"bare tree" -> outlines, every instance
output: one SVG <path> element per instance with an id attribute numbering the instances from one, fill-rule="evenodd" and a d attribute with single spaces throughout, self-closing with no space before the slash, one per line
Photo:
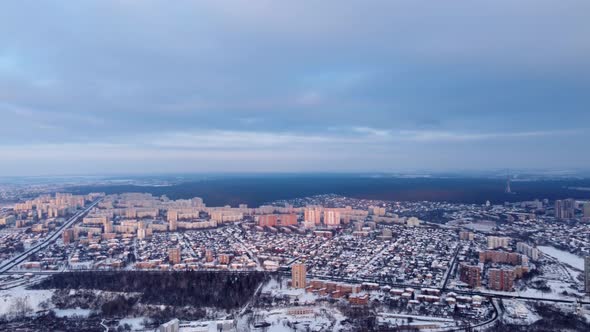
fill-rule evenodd
<path id="1" fill-rule="evenodd" d="M 29 303 L 28 298 L 29 297 L 18 297 L 13 300 L 10 307 L 10 312 L 14 317 L 19 318 L 25 317 L 27 314 L 33 312 L 32 308 Z"/>

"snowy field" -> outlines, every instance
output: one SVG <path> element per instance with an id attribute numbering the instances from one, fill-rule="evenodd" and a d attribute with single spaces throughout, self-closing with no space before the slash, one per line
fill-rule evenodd
<path id="1" fill-rule="evenodd" d="M 505 311 L 503 317 L 502 317 L 505 322 L 509 324 L 522 325 L 530 325 L 542 318 L 523 301 L 515 300 L 502 300 Z"/>
<path id="2" fill-rule="evenodd" d="M 480 222 L 475 222 L 463 225 L 462 226 L 475 231 L 487 232 L 491 231 L 495 226 L 496 228 L 496 222 L 492 221 L 482 221 Z"/>
<path id="3" fill-rule="evenodd" d="M 571 296 L 562 294 L 563 291 L 566 291 L 570 294 L 579 294 L 577 290 L 571 288 L 569 283 L 557 280 L 546 280 L 549 287 L 551 287 L 551 292 L 546 293 L 534 288 L 528 288 L 524 290 L 519 290 L 512 292 L 490 290 L 486 290 L 487 293 L 510 296 L 522 296 L 534 298 L 542 300 L 543 299 L 570 300 L 573 302 L 575 299 Z"/>
<path id="4" fill-rule="evenodd" d="M 149 321 L 151 320 L 147 317 L 135 317 L 131 318 L 125 318 L 120 320 L 118 324 L 118 326 L 122 327 L 126 324 L 130 326 L 132 331 L 139 330 L 143 331 L 144 329 L 144 321 Z"/>
<path id="5" fill-rule="evenodd" d="M 75 308 L 71 309 L 53 309 L 54 312 L 57 317 L 87 317 L 91 314 L 92 310 L 88 309 Z"/>
<path id="6" fill-rule="evenodd" d="M 304 289 L 299 289 L 289 288 L 287 285 L 287 280 L 283 280 L 281 284 L 280 284 L 273 278 L 261 288 L 261 293 L 265 293 L 270 294 L 274 297 L 287 296 L 293 301 L 297 300 L 299 304 L 303 305 L 307 304 L 311 304 L 315 303 L 318 299 L 318 297 L 312 293 L 306 293 Z"/>
<path id="7" fill-rule="evenodd" d="M 264 317 L 264 321 L 270 324 L 264 331 L 271 332 L 307 331 L 328 331 L 337 330 L 340 326 L 341 322 L 346 319 L 337 309 L 323 306 L 313 306 L 315 307 L 290 307 L 272 310 L 268 311 L 264 310 L 260 310 L 255 313 L 260 317 Z M 292 310 L 299 310 L 303 308 L 307 308 L 312 312 L 308 314 L 292 313 Z"/>
<path id="8" fill-rule="evenodd" d="M 565 251 L 556 248 L 551 246 L 537 246 L 538 249 L 545 254 L 557 259 L 561 262 L 569 265 L 575 268 L 584 271 L 584 262 L 583 258 Z"/>
<path id="9" fill-rule="evenodd" d="M 45 301 L 50 302 L 51 298 L 54 292 L 50 290 L 27 290 L 24 286 L 20 286 L 7 290 L 0 291 L 0 315 L 10 314 L 13 305 L 17 299 L 23 299 L 34 312 L 42 310 L 40 304 Z"/>

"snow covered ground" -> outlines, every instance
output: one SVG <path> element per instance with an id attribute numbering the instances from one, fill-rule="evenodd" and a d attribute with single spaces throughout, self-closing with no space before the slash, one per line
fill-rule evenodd
<path id="1" fill-rule="evenodd" d="M 496 226 L 496 222 L 492 221 L 481 221 L 479 222 L 474 222 L 462 225 L 464 227 L 472 230 L 484 232 L 488 232 L 492 230 Z"/>
<path id="2" fill-rule="evenodd" d="M 25 303 L 29 305 L 33 312 L 39 311 L 43 309 L 40 306 L 41 303 L 47 301 L 49 303 L 54 291 L 48 290 L 27 290 L 24 286 L 20 286 L 11 289 L 0 291 L 0 315 L 10 314 L 12 305 L 16 302 L 17 299 L 24 299 Z"/>
<path id="3" fill-rule="evenodd" d="M 574 301 L 575 299 L 570 296 L 566 296 L 560 293 L 564 291 L 564 290 L 571 294 L 574 293 L 579 293 L 570 287 L 568 283 L 556 280 L 547 280 L 547 284 L 551 287 L 551 292 L 545 293 L 537 289 L 529 288 L 525 290 L 518 290 L 514 292 L 497 291 L 491 290 L 486 290 L 486 293 L 511 296 L 523 296 L 540 299 L 552 299 L 569 300 Z"/>
<path id="4" fill-rule="evenodd" d="M 147 317 L 134 317 L 132 318 L 125 318 L 120 320 L 118 326 L 123 326 L 127 324 L 132 327 L 130 328 L 133 330 L 144 330 L 144 325 L 143 323 L 145 319 L 149 320 L 149 318 Z"/>
<path id="5" fill-rule="evenodd" d="M 81 317 L 87 317 L 91 314 L 92 310 L 88 309 L 75 308 L 73 309 L 53 309 L 54 312 L 57 317 L 76 317 L 74 316 Z"/>
<path id="6" fill-rule="evenodd" d="M 523 301 L 515 300 L 502 300 L 505 311 L 502 318 L 505 322 L 509 324 L 522 325 L 530 325 L 537 321 L 541 319 L 541 317 Z"/>
<path id="7" fill-rule="evenodd" d="M 272 332 L 284 332 L 305 330 L 314 331 L 330 331 L 335 330 L 335 327 L 340 325 L 345 318 L 336 308 L 314 306 L 312 307 L 292 307 L 270 310 L 271 311 L 261 310 L 256 313 L 259 317 L 263 317 L 263 320 L 271 325 L 264 329 L 265 331 Z M 295 313 L 297 311 L 307 309 L 311 312 L 307 314 Z"/>
<path id="8" fill-rule="evenodd" d="M 179 332 L 218 332 L 220 326 L 226 329 L 223 331 L 230 331 L 235 332 L 234 321 L 228 320 L 222 320 L 218 321 L 181 321 L 179 325 Z"/>
<path id="9" fill-rule="evenodd" d="M 347 318 L 337 309 L 329 305 L 317 305 L 318 296 L 311 293 L 306 293 L 304 289 L 295 289 L 287 286 L 288 280 L 284 279 L 280 282 L 273 278 L 262 286 L 260 294 L 269 295 L 275 298 L 288 298 L 287 302 L 292 304 L 289 306 L 271 309 L 260 309 L 252 308 L 253 313 L 240 316 L 237 321 L 237 331 L 241 331 L 261 330 L 254 328 L 256 324 L 266 323 L 271 325 L 263 328 L 264 331 L 273 332 L 306 331 L 308 327 L 310 331 L 336 331 L 343 327 L 343 321 Z"/>
<path id="10" fill-rule="evenodd" d="M 287 287 L 287 280 L 283 280 L 281 284 L 273 278 L 266 284 L 261 288 L 261 293 L 270 293 L 274 297 L 287 296 L 293 300 L 293 301 L 297 300 L 300 305 L 316 303 L 315 302 L 319 297 L 311 293 L 306 293 L 304 289 L 296 289 Z"/>
<path id="11" fill-rule="evenodd" d="M 545 254 L 557 259 L 561 262 L 569 265 L 575 268 L 584 271 L 584 262 L 583 258 L 565 251 L 556 248 L 551 246 L 537 246 L 538 249 Z"/>
<path id="12" fill-rule="evenodd" d="M 381 324 L 389 326 L 390 328 L 401 327 L 403 326 L 408 327 L 414 326 L 415 327 L 421 326 L 425 330 L 444 330 L 452 328 L 457 326 L 456 322 L 452 320 L 448 322 L 435 321 L 431 320 L 426 317 L 423 319 L 412 318 L 411 323 L 407 318 L 403 317 L 389 316 L 384 316 L 380 314 L 377 317 L 377 321 Z M 426 328 L 427 325 L 431 328 Z"/>

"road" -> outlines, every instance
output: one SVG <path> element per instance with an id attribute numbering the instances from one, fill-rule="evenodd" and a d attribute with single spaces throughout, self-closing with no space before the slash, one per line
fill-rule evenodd
<path id="1" fill-rule="evenodd" d="M 57 240 L 61 235 L 63 230 L 67 229 L 84 216 L 95 206 L 99 203 L 101 199 L 98 199 L 91 204 L 83 210 L 78 212 L 62 225 L 55 230 L 52 234 L 48 236 L 41 242 L 30 248 L 24 252 L 4 262 L 2 266 L 0 266 L 0 274 L 6 273 L 8 271 L 25 260 L 31 255 L 45 248 L 49 245 Z"/>
<path id="2" fill-rule="evenodd" d="M 488 320 L 475 325 L 470 325 L 466 327 L 451 328 L 443 331 L 446 332 L 458 332 L 462 331 L 462 332 L 471 330 L 472 331 L 484 331 L 489 328 L 493 326 L 496 320 L 500 317 L 502 312 L 498 303 L 497 304 L 498 299 L 492 298 L 490 301 L 494 311 L 492 317 Z"/>
<path id="3" fill-rule="evenodd" d="M 246 244 L 240 236 L 236 235 L 233 231 L 231 236 L 235 238 L 240 244 L 246 252 L 250 259 L 254 261 L 256 263 L 257 267 L 257 271 L 264 271 L 264 269 L 257 256 L 253 254 L 253 253 L 246 245 Z M 237 230 L 241 231 L 240 229 Z"/>
<path id="4" fill-rule="evenodd" d="M 105 325 L 104 324 L 105 319 L 102 319 L 100 323 L 101 326 L 105 328 L 105 332 L 108 332 L 109 330 L 109 328 Z"/>
<path id="5" fill-rule="evenodd" d="M 456 249 L 454 254 L 449 268 L 446 272 L 446 274 L 444 282 L 442 288 L 443 291 L 446 290 L 447 284 L 450 277 L 453 273 L 453 269 L 454 269 L 457 258 L 461 245 L 459 244 Z"/>
<path id="6" fill-rule="evenodd" d="M 262 288 L 265 283 L 266 282 L 261 282 L 253 294 L 251 298 L 242 309 L 239 313 L 236 318 L 241 316 L 245 314 L 246 310 L 252 305 Z"/>

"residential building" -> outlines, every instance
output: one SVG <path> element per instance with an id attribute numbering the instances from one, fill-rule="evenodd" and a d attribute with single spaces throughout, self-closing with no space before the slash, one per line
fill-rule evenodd
<path id="1" fill-rule="evenodd" d="M 304 221 L 313 223 L 316 225 L 320 225 L 321 223 L 321 209 L 318 207 L 309 207 L 304 210 Z"/>
<path id="2" fill-rule="evenodd" d="M 341 221 L 341 219 L 340 212 L 333 209 L 326 209 L 324 212 L 324 224 L 327 226 L 339 226 Z"/>
<path id="3" fill-rule="evenodd" d="M 531 260 L 535 261 L 539 259 L 540 253 L 538 249 L 523 242 L 518 242 L 516 247 L 518 252 L 526 255 L 531 258 Z"/>
<path id="4" fill-rule="evenodd" d="M 471 287 L 476 288 L 481 286 L 481 266 L 476 266 L 461 264 L 460 267 L 460 280 L 466 283 Z"/>
<path id="5" fill-rule="evenodd" d="M 487 239 L 488 249 L 494 249 L 504 247 L 508 247 L 510 239 L 511 238 L 506 237 L 488 236 Z"/>
<path id="6" fill-rule="evenodd" d="M 555 217 L 559 219 L 570 219 L 575 217 L 575 200 L 573 199 L 566 199 L 564 200 L 556 200 L 555 203 Z"/>
<path id="7" fill-rule="evenodd" d="M 305 264 L 293 264 L 292 269 L 292 287 L 295 288 L 305 288 L 306 286 L 306 268 Z"/>
<path id="8" fill-rule="evenodd" d="M 175 264 L 179 264 L 181 261 L 181 252 L 180 248 L 176 247 L 177 248 L 173 248 L 169 249 L 168 253 L 169 255 L 169 259 L 170 263 Z"/>
<path id="9" fill-rule="evenodd" d="M 277 226 L 277 224 L 278 218 L 276 214 L 264 214 L 266 215 L 262 215 L 258 216 L 258 226 L 265 227 L 263 226 L 273 227 Z"/>
<path id="10" fill-rule="evenodd" d="M 488 270 L 488 286 L 491 290 L 508 291 L 512 290 L 515 277 L 514 269 L 498 269 L 494 268 Z"/>
<path id="11" fill-rule="evenodd" d="M 459 234 L 460 241 L 461 240 L 467 240 L 471 241 L 474 240 L 474 234 L 473 232 L 465 231 L 461 231 Z"/>

